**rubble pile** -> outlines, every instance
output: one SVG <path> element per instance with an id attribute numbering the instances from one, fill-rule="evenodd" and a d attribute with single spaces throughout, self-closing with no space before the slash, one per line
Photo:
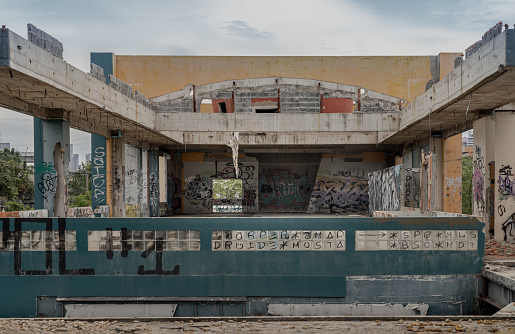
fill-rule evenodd
<path id="1" fill-rule="evenodd" d="M 515 256 L 515 244 L 507 242 L 499 242 L 492 239 L 488 240 L 486 240 L 485 245 L 485 255 L 490 256 L 499 256 L 510 257 Z"/>

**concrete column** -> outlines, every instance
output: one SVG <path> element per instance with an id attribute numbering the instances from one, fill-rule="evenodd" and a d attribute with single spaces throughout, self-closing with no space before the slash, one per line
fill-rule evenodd
<path id="1" fill-rule="evenodd" d="M 69 122 L 57 119 L 47 121 L 34 116 L 34 132 L 35 194 L 35 209 L 47 209 L 50 216 L 64 217 L 67 198 L 65 189 L 66 179 L 70 154 L 69 149 L 70 138 L 69 127 Z M 56 202 L 58 211 L 54 213 Z"/>
<path id="2" fill-rule="evenodd" d="M 124 194 L 124 179 L 125 157 L 125 144 L 123 138 L 112 138 L 112 207 L 112 217 L 125 217 Z"/>
<path id="3" fill-rule="evenodd" d="M 159 217 L 159 150 L 152 150 L 148 152 L 148 167 L 149 171 L 148 173 L 149 177 L 148 182 L 148 189 L 149 207 L 150 217 Z"/>
<path id="4" fill-rule="evenodd" d="M 140 186 L 139 190 L 140 212 L 140 216 L 145 217 L 150 217 L 149 209 L 148 186 L 148 151 L 144 149 L 140 149 L 140 158 L 139 156 L 140 164 L 140 168 L 139 181 Z"/>
<path id="5" fill-rule="evenodd" d="M 495 185 L 490 182 L 495 181 L 494 176 L 490 174 L 490 168 L 495 169 L 496 144 L 496 123 L 493 117 L 485 117 L 473 122 L 473 141 L 474 145 L 473 152 L 473 157 L 472 184 L 473 188 L 472 199 L 472 214 L 478 217 L 478 219 L 485 223 L 487 230 L 494 230 L 495 204 L 495 198 L 494 193 L 496 193 Z"/>
<path id="6" fill-rule="evenodd" d="M 107 205 L 107 151 L 106 146 L 107 142 L 105 137 L 92 134 L 91 137 L 91 162 L 92 184 L 92 208 L 94 209 L 102 205 Z"/>
<path id="7" fill-rule="evenodd" d="M 125 188 L 124 195 L 125 213 L 126 217 L 140 217 L 140 209 L 139 192 L 140 184 L 139 180 L 140 170 L 140 153 L 139 155 L 140 150 L 136 147 L 125 143 Z"/>
<path id="8" fill-rule="evenodd" d="M 438 137 L 432 136 L 430 139 L 431 143 L 430 145 L 432 152 L 430 175 L 431 189 L 431 210 L 436 211 L 443 211 L 443 186 L 444 182 L 443 171 L 443 141 L 442 137 Z"/>
<path id="9" fill-rule="evenodd" d="M 456 213 L 462 213 L 462 136 L 460 134 L 444 139 L 443 173 L 444 179 L 444 186 L 443 188 L 444 192 L 443 201 L 444 207 L 442 211 Z"/>
<path id="10" fill-rule="evenodd" d="M 495 210 L 495 223 L 494 234 L 497 241 L 505 240 L 511 242 L 515 242 L 515 181 L 514 177 L 515 157 L 513 153 L 513 146 L 515 142 L 515 131 L 513 131 L 515 124 L 515 114 L 510 112 L 496 112 L 495 117 L 495 178 L 496 182 L 494 191 L 495 197 L 494 212 Z M 474 137 L 477 135 L 474 130 Z"/>

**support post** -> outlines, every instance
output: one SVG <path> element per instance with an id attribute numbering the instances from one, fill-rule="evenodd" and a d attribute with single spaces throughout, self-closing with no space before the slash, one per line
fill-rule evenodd
<path id="1" fill-rule="evenodd" d="M 124 182 L 125 153 L 125 144 L 123 138 L 118 137 L 116 138 L 111 138 L 112 144 L 112 210 L 110 210 L 112 213 L 112 217 L 125 217 L 124 194 Z"/>
<path id="2" fill-rule="evenodd" d="M 65 187 L 69 160 L 69 145 L 70 141 L 69 122 L 64 120 L 58 119 L 45 120 L 34 117 L 34 152 L 35 180 L 35 209 L 47 209 L 49 216 L 54 216 L 54 209 L 56 202 L 58 202 L 59 211 L 57 213 L 59 217 L 64 217 L 67 198 L 66 197 Z M 56 157 L 57 163 L 54 159 L 54 151 L 58 147 L 59 153 Z M 56 196 L 58 184 L 62 187 Z"/>
<path id="3" fill-rule="evenodd" d="M 149 175 L 148 186 L 149 210 L 150 212 L 150 217 L 159 217 L 159 150 L 150 150 L 148 153 L 148 166 L 149 170 L 148 175 Z"/>
<path id="4" fill-rule="evenodd" d="M 443 211 L 443 168 L 443 140 L 441 136 L 432 135 L 430 139 L 431 140 L 432 160 L 431 173 L 430 177 L 431 181 L 431 210 L 436 211 Z"/>
<path id="5" fill-rule="evenodd" d="M 494 192 L 497 193 L 495 183 L 491 185 L 491 181 L 495 181 L 490 175 L 490 164 L 495 168 L 496 144 L 496 122 L 493 117 L 484 117 L 473 122 L 473 154 L 472 177 L 472 214 L 478 217 L 478 219 L 486 224 L 486 229 L 493 232 L 494 228 L 495 206 L 495 199 Z M 502 136 L 509 136 L 506 132 Z"/>
<path id="6" fill-rule="evenodd" d="M 92 157 L 91 162 L 92 184 L 92 209 L 95 210 L 99 206 L 107 205 L 107 167 L 106 163 L 107 159 L 106 138 L 102 136 L 91 134 L 91 155 Z"/>

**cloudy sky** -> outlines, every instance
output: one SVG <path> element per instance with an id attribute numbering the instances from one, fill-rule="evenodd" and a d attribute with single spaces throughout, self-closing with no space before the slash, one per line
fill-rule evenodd
<path id="1" fill-rule="evenodd" d="M 118 54 L 179 55 L 322 55 L 326 56 L 347 55 L 436 55 L 440 52 L 462 52 L 482 36 L 484 32 L 501 20 L 512 27 L 515 22 L 515 0 L 438 0 L 426 1 L 404 0 L 262 0 L 258 1 L 238 0 L 149 0 L 145 2 L 132 0 L 119 1 L 99 0 L 69 1 L 39 0 L 18 0 L 3 2 L 0 14 L 0 23 L 23 37 L 27 37 L 27 23 L 31 23 L 63 42 L 65 61 L 88 73 L 90 52 L 107 51 Z M 13 147 L 21 151 L 33 150 L 32 118 L 0 109 L 0 142 L 10 142 Z M 81 162 L 89 148 L 89 135 L 73 130 L 72 137 L 75 153 L 80 153 Z"/>

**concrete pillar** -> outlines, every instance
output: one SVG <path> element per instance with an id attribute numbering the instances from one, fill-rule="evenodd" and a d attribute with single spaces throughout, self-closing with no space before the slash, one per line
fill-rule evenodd
<path id="1" fill-rule="evenodd" d="M 494 193 L 496 193 L 495 185 L 490 182 L 495 181 L 494 176 L 490 174 L 490 169 L 494 170 L 495 166 L 496 146 L 496 123 L 493 117 L 485 117 L 478 120 L 474 121 L 473 126 L 473 159 L 472 182 L 473 189 L 472 198 L 472 214 L 478 217 L 478 219 L 485 223 L 487 230 L 494 230 L 495 204 L 495 198 Z"/>
<path id="2" fill-rule="evenodd" d="M 106 137 L 93 134 L 91 136 L 91 162 L 92 184 L 92 208 L 94 209 L 102 205 L 107 205 L 107 160 Z"/>
<path id="3" fill-rule="evenodd" d="M 112 142 L 112 207 L 111 211 L 112 213 L 112 217 L 125 217 L 124 194 L 124 179 L 125 157 L 125 144 L 123 138 L 111 138 Z"/>
<path id="4" fill-rule="evenodd" d="M 513 153 L 513 146 L 515 142 L 515 131 L 513 131 L 515 124 L 515 114 L 511 112 L 496 112 L 495 117 L 495 180 L 496 182 L 494 191 L 495 197 L 494 211 L 495 211 L 495 225 L 494 234 L 497 241 L 505 240 L 511 242 L 515 242 L 515 220 L 515 181 L 514 177 L 515 157 Z M 474 141 L 476 134 L 474 128 Z"/>
<path id="5" fill-rule="evenodd" d="M 124 193 L 125 215 L 127 217 L 140 217 L 140 201 L 139 197 L 140 193 L 139 191 L 140 183 L 139 177 L 140 173 L 139 171 L 140 167 L 140 150 L 136 147 L 125 143 L 125 189 Z"/>
<path id="6" fill-rule="evenodd" d="M 140 208 L 140 217 L 150 217 L 149 207 L 148 186 L 148 180 L 149 176 L 148 173 L 148 151 L 144 149 L 140 149 L 139 154 L 139 164 L 140 168 L 139 181 L 140 186 L 139 190 Z"/>
<path id="7" fill-rule="evenodd" d="M 432 136 L 430 139 L 431 143 L 430 145 L 432 152 L 430 176 L 431 198 L 431 210 L 436 211 L 443 211 L 443 186 L 444 182 L 443 171 L 443 141 L 442 137 Z"/>
<path id="8" fill-rule="evenodd" d="M 34 116 L 34 136 L 35 196 L 35 209 L 47 209 L 49 216 L 53 216 L 64 217 L 67 198 L 65 188 L 68 165 L 70 155 L 69 148 L 70 139 L 69 122 L 57 119 L 49 120 L 43 120 Z M 56 202 L 58 211 L 55 211 Z"/>
<path id="9" fill-rule="evenodd" d="M 443 175 L 444 177 L 444 192 L 443 201 L 444 205 L 443 212 L 462 213 L 462 136 L 460 134 L 444 139 Z"/>
<path id="10" fill-rule="evenodd" d="M 150 217 L 159 217 L 159 154 L 159 150 L 152 150 L 148 152 L 148 176 L 149 174 L 148 183 L 148 187 L 149 209 Z"/>

